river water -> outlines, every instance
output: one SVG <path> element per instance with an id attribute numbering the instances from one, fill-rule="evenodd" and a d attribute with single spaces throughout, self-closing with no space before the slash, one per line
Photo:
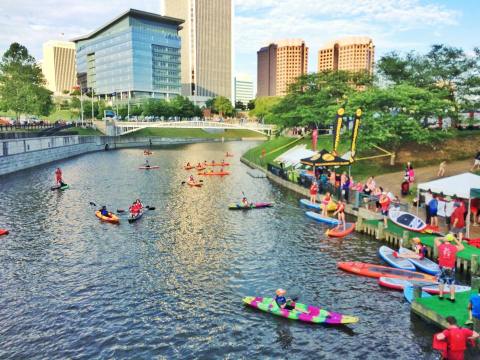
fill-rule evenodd
<path id="1" fill-rule="evenodd" d="M 140 148 L 93 153 L 1 177 L 0 226 L 11 230 L 11 234 L 0 239 L 0 358 L 30 359 L 101 358 L 170 359 L 267 358 L 311 359 L 433 359 L 431 336 L 437 329 L 410 315 L 409 307 L 401 293 L 382 289 L 374 280 L 346 274 L 336 269 L 337 261 L 356 260 L 380 263 L 375 252 L 381 243 L 358 233 L 345 239 L 329 239 L 324 235 L 325 227 L 306 218 L 296 196 L 264 179 L 252 179 L 238 157 L 253 143 L 198 144 L 154 149 L 150 162 L 161 170 L 142 171 L 136 168 L 145 160 Z M 360 317 L 360 323 L 340 328 L 305 324 L 284 319 L 242 306 L 242 298 L 249 295 L 272 296 L 279 286 L 301 296 L 299 301 Z M 188 174 L 181 166 L 187 161 L 220 160 L 227 149 L 234 154 L 231 176 L 206 178 L 204 188 L 190 188 L 181 184 Z M 89 201 L 114 209 L 126 208 L 136 197 L 157 208 L 132 225 L 124 219 L 119 226 L 99 222 Z M 250 200 L 275 202 L 275 208 L 243 212 L 226 210 L 227 204 L 241 199 L 243 190 Z M 55 166 L 61 166 L 70 189 L 64 192 L 50 190 Z"/>

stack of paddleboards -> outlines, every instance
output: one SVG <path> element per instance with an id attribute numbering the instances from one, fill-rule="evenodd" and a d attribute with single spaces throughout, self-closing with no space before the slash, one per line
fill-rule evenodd
<path id="1" fill-rule="evenodd" d="M 397 268 L 407 270 L 418 270 L 426 273 L 432 275 L 437 275 L 440 271 L 439 265 L 431 260 L 427 258 L 419 259 L 414 257 L 415 253 L 412 251 L 405 248 L 400 248 L 396 256 L 394 256 L 394 250 L 386 246 L 381 246 L 379 249 L 379 255 L 381 259 L 391 266 Z"/>
<path id="2" fill-rule="evenodd" d="M 351 233 L 355 230 L 355 223 L 346 223 L 344 228 L 341 224 L 339 220 L 313 211 L 306 211 L 305 214 L 308 217 L 318 222 L 323 223 L 329 225 L 335 225 L 336 227 L 332 229 L 327 230 L 326 234 L 331 237 L 336 237 L 341 238 Z M 313 203 L 306 199 L 301 199 L 300 201 L 301 205 L 308 207 L 306 208 L 314 209 L 320 212 L 321 208 L 321 204 Z"/>

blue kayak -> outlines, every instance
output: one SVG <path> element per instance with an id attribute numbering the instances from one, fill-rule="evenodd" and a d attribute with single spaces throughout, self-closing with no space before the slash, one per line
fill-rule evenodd
<path id="1" fill-rule="evenodd" d="M 414 265 L 407 259 L 398 257 L 398 258 L 393 255 L 394 251 L 394 250 L 386 246 L 381 246 L 378 251 L 380 258 L 393 267 L 404 270 L 415 271 L 416 269 Z"/>
<path id="2" fill-rule="evenodd" d="M 300 204 L 308 208 L 319 210 L 321 210 L 321 204 L 317 203 L 313 203 L 307 199 L 301 199 L 300 202 Z"/>
<path id="3" fill-rule="evenodd" d="M 305 212 L 306 216 L 319 222 L 320 222 L 332 225 L 337 225 L 340 223 L 337 219 L 322 215 L 321 214 L 310 211 L 306 211 L 308 212 Z"/>

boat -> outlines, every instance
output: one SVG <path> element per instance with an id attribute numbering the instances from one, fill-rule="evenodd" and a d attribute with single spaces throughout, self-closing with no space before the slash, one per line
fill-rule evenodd
<path id="1" fill-rule="evenodd" d="M 339 224 L 339 220 L 326 216 L 310 211 L 308 211 L 304 214 L 308 217 L 319 222 L 320 222 L 332 225 L 337 225 Z"/>
<path id="2" fill-rule="evenodd" d="M 67 184 L 62 184 L 64 185 L 59 184 L 57 185 L 56 185 L 52 187 L 51 188 L 52 192 L 54 190 L 59 190 L 63 191 L 69 189 L 69 185 Z"/>
<path id="3" fill-rule="evenodd" d="M 406 300 L 410 303 L 412 303 L 415 298 L 414 295 L 414 287 L 412 286 L 407 286 L 403 289 L 403 293 Z M 422 291 L 421 294 L 421 298 L 431 297 L 432 295 L 426 292 Z"/>
<path id="4" fill-rule="evenodd" d="M 0 236 L 8 235 L 9 234 L 9 230 L 4 229 L 0 229 Z"/>
<path id="5" fill-rule="evenodd" d="M 144 155 L 151 155 L 154 153 L 151 151 L 144 151 Z"/>
<path id="6" fill-rule="evenodd" d="M 200 166 L 196 166 L 195 169 L 199 171 L 201 171 L 206 169 L 206 166 L 202 165 Z"/>
<path id="7" fill-rule="evenodd" d="M 249 206 L 245 206 L 242 204 L 238 203 L 234 204 L 234 203 L 228 205 L 229 210 L 247 210 L 265 208 L 272 207 L 273 205 L 273 203 L 263 202 L 257 202 L 255 203 L 250 203 L 250 205 Z"/>
<path id="8" fill-rule="evenodd" d="M 375 278 L 386 277 L 397 278 L 409 280 L 420 280 L 433 283 L 436 282 L 436 277 L 428 274 L 418 272 L 399 269 L 380 265 L 358 262 L 339 262 L 337 265 L 339 269 L 358 275 L 363 276 Z"/>
<path id="9" fill-rule="evenodd" d="M 418 232 L 422 232 L 427 228 L 427 224 L 420 218 L 410 213 L 398 210 L 391 209 L 389 212 L 389 217 L 392 222 L 399 226 L 412 231 Z"/>
<path id="10" fill-rule="evenodd" d="M 159 166 L 142 166 L 138 168 L 144 170 L 149 170 L 158 169 L 161 167 Z"/>
<path id="11" fill-rule="evenodd" d="M 216 176 L 214 175 L 221 176 L 230 175 L 230 172 L 226 171 L 222 171 L 224 172 L 207 172 L 199 173 L 196 175 L 203 176 Z"/>
<path id="12" fill-rule="evenodd" d="M 191 170 L 197 168 L 194 166 L 184 166 L 184 169 L 187 170 Z"/>
<path id="13" fill-rule="evenodd" d="M 187 181 L 187 184 L 192 187 L 202 187 L 203 185 L 203 183 L 192 181 L 194 182 L 190 181 Z"/>
<path id="14" fill-rule="evenodd" d="M 115 215 L 114 214 L 109 212 L 110 217 L 104 216 L 102 215 L 100 211 L 96 211 L 95 214 L 101 221 L 117 224 L 119 223 L 119 218 Z"/>
<path id="15" fill-rule="evenodd" d="M 438 264 L 431 260 L 427 258 L 420 259 L 412 258 L 405 258 L 409 261 L 419 270 L 426 273 L 433 275 L 435 275 L 439 273 L 440 272 L 440 268 Z M 412 251 L 408 249 L 404 248 L 400 248 L 398 252 L 401 255 L 408 255 L 412 256 L 416 254 Z"/>
<path id="16" fill-rule="evenodd" d="M 329 311 L 318 307 L 297 303 L 294 305 L 301 311 L 295 310 L 280 309 L 273 298 L 265 297 L 243 297 L 243 303 L 256 309 L 289 319 L 302 321 L 309 323 L 324 324 L 337 325 L 350 324 L 358 322 L 360 318 L 353 316 L 349 316 L 334 312 Z"/>
<path id="17" fill-rule="evenodd" d="M 340 225 L 335 228 L 327 230 L 326 234 L 330 237 L 334 237 L 341 238 L 351 233 L 355 230 L 355 223 L 349 223 L 347 222 L 345 226 L 345 230 L 344 230 L 342 225 Z"/>
<path id="18" fill-rule="evenodd" d="M 378 251 L 378 253 L 381 259 L 391 266 L 400 269 L 414 271 L 416 270 L 415 266 L 407 259 L 400 257 L 396 257 L 392 254 L 394 254 L 394 250 L 386 246 L 381 246 Z"/>
<path id="19" fill-rule="evenodd" d="M 435 281 L 435 282 L 419 280 L 411 279 L 394 278 L 387 276 L 381 277 L 378 280 L 379 285 L 392 289 L 396 290 L 403 291 L 405 287 L 412 286 L 418 286 L 422 287 L 422 290 L 430 294 L 434 295 L 439 294 L 439 283 Z M 455 292 L 458 293 L 472 290 L 470 286 L 459 285 L 455 285 Z M 450 292 L 450 288 L 447 284 L 444 287 L 444 294 L 448 294 Z"/>
<path id="20" fill-rule="evenodd" d="M 137 215 L 130 214 L 128 220 L 129 223 L 132 223 L 138 220 L 142 217 L 144 212 L 142 211 L 141 211 L 136 214 Z"/>
<path id="21" fill-rule="evenodd" d="M 226 163 L 221 164 L 223 163 L 210 163 L 204 164 L 204 166 L 211 167 L 215 167 L 230 166 L 230 163 L 228 163 L 224 162 Z"/>

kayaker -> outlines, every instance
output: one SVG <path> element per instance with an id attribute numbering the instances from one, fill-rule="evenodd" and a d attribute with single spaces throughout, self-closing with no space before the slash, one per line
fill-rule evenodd
<path id="1" fill-rule="evenodd" d="M 190 175 L 188 181 L 192 183 L 196 182 L 195 181 L 193 175 Z"/>
<path id="2" fill-rule="evenodd" d="M 188 162 L 187 161 L 186 167 L 191 167 L 190 163 Z"/>
<path id="3" fill-rule="evenodd" d="M 148 159 L 144 160 L 146 161 L 145 166 L 146 168 L 150 168 L 151 167 L 149 163 Z"/>
<path id="4" fill-rule="evenodd" d="M 316 181 L 314 180 L 311 185 L 310 190 L 310 202 L 314 204 L 316 203 L 317 194 L 318 190 L 318 186 Z"/>
<path id="5" fill-rule="evenodd" d="M 448 316 L 446 320 L 448 324 L 448 328 L 442 332 L 438 334 L 434 335 L 437 340 L 447 342 L 447 352 L 444 358 L 450 360 L 464 360 L 464 353 L 467 348 L 467 341 L 474 340 L 479 337 L 478 333 L 469 329 L 465 328 L 458 327 L 457 323 L 456 318 L 452 316 Z"/>
<path id="6" fill-rule="evenodd" d="M 449 301 L 455 302 L 455 274 L 456 254 L 464 249 L 464 246 L 451 232 L 444 237 L 439 237 L 435 239 L 435 245 L 438 249 L 438 260 L 441 272 L 438 278 L 439 286 L 439 299 L 443 301 L 443 295 L 444 285 L 448 284 L 450 288 L 450 297 Z M 456 245 L 451 244 L 455 241 Z"/>
<path id="7" fill-rule="evenodd" d="M 242 203 L 244 207 L 249 207 L 250 205 L 248 202 L 247 198 L 244 196 L 241 201 L 241 203 Z"/>
<path id="8" fill-rule="evenodd" d="M 225 163 L 224 159 L 222 159 L 221 164 L 222 168 L 225 164 Z"/>
<path id="9" fill-rule="evenodd" d="M 143 204 L 140 199 L 136 199 L 135 204 L 137 204 L 137 205 L 139 209 L 140 212 L 144 207 Z"/>
<path id="10" fill-rule="evenodd" d="M 56 183 L 61 185 L 61 186 L 63 185 L 62 172 L 60 168 L 57 168 L 55 172 Z"/>
<path id="11" fill-rule="evenodd" d="M 101 215 L 105 217 L 109 217 L 109 218 L 111 217 L 111 213 L 107 210 L 106 206 L 102 206 L 102 208 L 100 210 Z"/>
<path id="12" fill-rule="evenodd" d="M 346 230 L 345 213 L 344 214 L 345 209 L 345 205 L 343 201 L 341 200 L 339 200 L 337 204 L 337 207 L 334 213 L 333 212 L 333 216 L 337 215 L 338 216 L 339 224 L 336 228 L 337 229 L 339 229 L 342 224 L 344 232 Z"/>
<path id="13" fill-rule="evenodd" d="M 276 290 L 276 295 L 274 299 L 278 307 L 282 309 L 291 310 L 295 310 L 303 312 L 302 310 L 296 309 L 294 300 L 285 298 L 286 292 L 286 290 L 280 288 Z"/>
<path id="14" fill-rule="evenodd" d="M 204 166 L 206 167 L 207 166 L 207 162 L 208 161 L 204 160 L 203 165 Z"/>
<path id="15" fill-rule="evenodd" d="M 130 207 L 129 209 L 130 213 L 134 216 L 138 215 L 139 211 L 139 208 L 137 203 L 135 201 Z"/>
<path id="16" fill-rule="evenodd" d="M 328 191 L 322 200 L 322 215 L 324 216 L 328 216 L 328 206 L 331 201 L 331 195 Z"/>

